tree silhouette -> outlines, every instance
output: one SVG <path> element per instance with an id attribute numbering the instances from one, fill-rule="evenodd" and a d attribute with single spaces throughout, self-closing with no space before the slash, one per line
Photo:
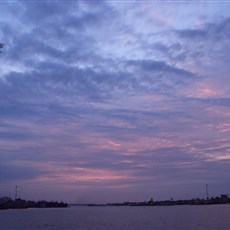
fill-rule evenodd
<path id="1" fill-rule="evenodd" d="M 0 43 L 0 49 L 4 47 L 5 44 L 4 43 Z M 1 52 L 1 51 L 0 50 L 0 52 Z"/>

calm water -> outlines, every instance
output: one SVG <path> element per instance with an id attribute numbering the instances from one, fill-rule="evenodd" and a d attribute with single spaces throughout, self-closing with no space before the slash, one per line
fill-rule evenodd
<path id="1" fill-rule="evenodd" d="M 128 230 L 136 230 L 134 229 L 146 230 L 150 229 L 157 230 L 211 230 L 230 230 L 230 205 L 212 205 L 208 206 L 182 206 L 160 207 L 74 207 L 62 209 L 37 209 L 15 210 L 0 210 L 0 230 L 17 229 L 17 230 L 26 229 L 48 229 L 46 230 L 55 229 L 65 230 L 72 229 L 82 229 L 117 230 L 121 229 Z"/>

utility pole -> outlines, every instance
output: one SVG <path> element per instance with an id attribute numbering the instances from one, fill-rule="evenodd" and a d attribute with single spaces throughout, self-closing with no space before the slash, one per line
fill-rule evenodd
<path id="1" fill-rule="evenodd" d="M 208 185 L 207 183 L 206 186 L 206 199 L 209 200 Z"/>
<path id="2" fill-rule="evenodd" d="M 18 192 L 17 189 L 18 191 L 18 186 L 16 184 L 15 189 L 15 201 L 17 198 L 18 193 L 17 195 Z"/>

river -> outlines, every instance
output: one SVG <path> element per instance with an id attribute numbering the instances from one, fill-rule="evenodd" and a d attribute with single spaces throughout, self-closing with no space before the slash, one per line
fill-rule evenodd
<path id="1" fill-rule="evenodd" d="M 204 205 L 202 206 L 167 206 L 161 207 L 157 206 L 153 207 L 113 207 L 109 206 L 101 207 L 80 207 L 41 209 L 2 210 L 0 210 L 0 230 L 22 230 L 29 229 L 33 230 L 37 229 L 58 230 L 88 230 L 92 229 L 105 230 L 158 230 L 230 230 L 230 205 Z"/>

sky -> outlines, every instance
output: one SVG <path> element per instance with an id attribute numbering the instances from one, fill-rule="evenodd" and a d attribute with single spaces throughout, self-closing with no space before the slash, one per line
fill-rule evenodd
<path id="1" fill-rule="evenodd" d="M 14 198 L 15 186 L 18 185 L 18 196 L 27 200 L 54 200 L 79 203 L 95 203 L 154 200 L 175 199 L 205 198 L 207 183 L 210 197 L 230 193 L 230 55 L 230 1 L 59 1 L 34 1 L 0 1 L 0 42 L 6 43 L 0 54 L 0 197 L 6 195 Z"/>

